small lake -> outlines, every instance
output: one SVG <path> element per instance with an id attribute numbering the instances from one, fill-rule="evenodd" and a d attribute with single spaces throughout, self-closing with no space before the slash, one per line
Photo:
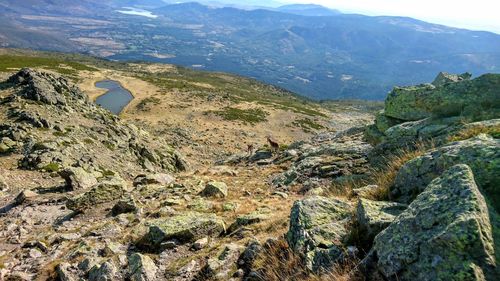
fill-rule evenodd
<path id="1" fill-rule="evenodd" d="M 100 96 L 96 99 L 96 103 L 104 108 L 109 110 L 115 114 L 119 114 L 128 104 L 134 98 L 132 94 L 122 86 L 119 82 L 111 80 L 105 80 L 94 83 L 97 88 L 107 89 L 108 91 L 104 94 Z"/>

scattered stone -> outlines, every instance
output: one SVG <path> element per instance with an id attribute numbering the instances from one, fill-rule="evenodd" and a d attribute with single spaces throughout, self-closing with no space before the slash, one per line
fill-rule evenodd
<path id="1" fill-rule="evenodd" d="M 89 281 L 109 281 L 120 280 L 119 276 L 118 271 L 114 264 L 110 261 L 106 261 L 100 265 L 96 265 L 91 268 L 88 274 L 89 278 L 88 276 Z"/>
<path id="2" fill-rule="evenodd" d="M 494 244 L 487 205 L 477 186 L 471 169 L 465 165 L 455 165 L 431 182 L 425 190 L 409 205 L 408 209 L 398 216 L 395 221 L 375 238 L 372 256 L 376 255 L 376 269 L 386 278 L 390 280 L 496 280 L 499 275 L 498 267 L 495 266 L 495 252 L 499 249 Z"/>
<path id="3" fill-rule="evenodd" d="M 59 174 L 66 182 L 66 184 L 74 190 L 85 189 L 95 186 L 98 182 L 96 178 L 90 173 L 86 172 L 83 168 L 77 167 L 70 167 L 58 172 Z"/>
<path id="4" fill-rule="evenodd" d="M 125 182 L 120 178 L 112 178 L 104 181 L 99 184 L 88 191 L 82 194 L 76 196 L 68 200 L 66 204 L 67 208 L 76 211 L 83 211 L 96 205 L 109 202 L 116 200 L 120 198 L 124 195 L 125 191 Z"/>
<path id="5" fill-rule="evenodd" d="M 66 263 L 64 262 L 57 265 L 56 270 L 57 276 L 60 281 L 76 281 L 77 279 L 73 277 L 74 276 L 70 273 L 69 268 L 71 267 L 69 263 Z"/>
<path id="6" fill-rule="evenodd" d="M 226 176 L 237 176 L 238 174 L 239 173 L 235 170 L 227 166 L 213 166 L 215 167 L 211 167 L 208 171 L 211 175 Z"/>
<path id="7" fill-rule="evenodd" d="M 155 174 L 141 175 L 140 175 L 135 178 L 134 181 L 134 186 L 143 185 L 157 184 L 160 185 L 169 185 L 175 182 L 175 178 L 172 176 L 168 174 L 160 173 Z"/>
<path id="8" fill-rule="evenodd" d="M 132 213 L 137 211 L 138 209 L 137 204 L 135 200 L 132 196 L 130 196 L 126 198 L 118 201 L 113 207 L 111 211 L 112 215 L 115 216 L 125 213 Z"/>
<path id="9" fill-rule="evenodd" d="M 147 245 L 158 246 L 165 241 L 175 239 L 182 243 L 192 242 L 204 237 L 215 237 L 221 234 L 225 229 L 224 222 L 214 214 L 208 214 L 193 212 L 185 212 L 172 217 L 158 219 L 148 222 L 149 226 L 149 232 L 145 237 L 145 241 L 142 242 Z"/>
<path id="10" fill-rule="evenodd" d="M 269 150 L 258 150 L 250 157 L 249 161 L 254 162 L 255 162 L 272 158 L 273 156 L 272 152 Z"/>
<path id="11" fill-rule="evenodd" d="M 133 281 L 152 281 L 157 280 L 156 274 L 158 269 L 153 260 L 149 257 L 138 253 L 133 253 L 129 258 L 128 264 L 130 273 L 130 279 Z"/>
<path id="12" fill-rule="evenodd" d="M 228 280 L 231 276 L 236 266 L 236 263 L 244 247 L 234 244 L 229 244 L 224 247 L 224 249 L 217 258 L 212 258 L 208 260 L 206 264 L 202 269 L 200 273 L 202 277 L 209 278 L 212 280 Z"/>
<path id="13" fill-rule="evenodd" d="M 203 238 L 199 239 L 194 242 L 191 248 L 197 251 L 202 249 L 206 247 L 207 246 L 209 241 L 207 236 Z"/>
<path id="14" fill-rule="evenodd" d="M 14 200 L 15 204 L 20 205 L 28 201 L 33 200 L 36 196 L 37 198 L 38 194 L 30 190 L 25 190 L 18 194 L 18 195 Z"/>
<path id="15" fill-rule="evenodd" d="M 240 256 L 237 262 L 239 268 L 243 269 L 244 273 L 245 276 L 250 275 L 249 274 L 254 268 L 254 263 L 256 260 L 258 256 L 263 250 L 263 248 L 261 244 L 257 241 L 251 241 L 247 246 Z"/>
<path id="16" fill-rule="evenodd" d="M 215 197 L 222 198 L 227 196 L 228 190 L 227 186 L 225 183 L 212 181 L 212 182 L 207 183 L 204 189 L 201 193 L 202 196 L 209 197 Z"/>
<path id="17" fill-rule="evenodd" d="M 348 233 L 346 226 L 351 217 L 353 208 L 349 203 L 335 199 L 330 199 L 322 197 L 313 197 L 301 200 L 295 202 L 292 208 L 290 218 L 290 227 L 287 236 L 287 240 L 291 249 L 305 258 L 305 263 L 308 268 L 316 272 L 322 268 L 328 268 L 335 262 L 342 259 L 344 250 L 343 242 L 347 239 Z"/>
<path id="18" fill-rule="evenodd" d="M 238 228 L 249 225 L 259 223 L 265 220 L 269 219 L 270 215 L 268 213 L 258 212 L 260 211 L 256 211 L 248 214 L 242 215 L 241 215 L 237 217 L 235 222 L 228 228 L 228 233 L 231 233 L 237 230 Z"/>
<path id="19" fill-rule="evenodd" d="M 284 192 L 276 191 L 271 194 L 279 197 L 280 197 L 284 199 L 287 199 L 288 198 L 288 194 Z"/>

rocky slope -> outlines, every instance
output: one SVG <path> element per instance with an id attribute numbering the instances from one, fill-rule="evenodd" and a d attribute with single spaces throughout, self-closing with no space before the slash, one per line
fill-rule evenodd
<path id="1" fill-rule="evenodd" d="M 204 142 L 211 152 L 193 149 L 198 140 L 177 146 L 188 153 L 184 156 L 165 142 L 179 139 L 163 132 L 165 125 L 144 117 L 134 106 L 119 118 L 92 103 L 84 92 L 63 77 L 48 71 L 22 69 L 0 84 L 0 266 L 1 280 L 356 280 L 498 280 L 499 241 L 500 123 L 499 119 L 500 75 L 487 75 L 471 80 L 469 75 L 440 74 L 433 84 L 396 89 L 387 97 L 385 110 L 378 114 L 374 125 L 363 127 L 364 117 L 350 122 L 360 124 L 344 131 L 329 130 L 282 147 L 274 154 L 266 145 L 256 144 L 256 152 L 228 155 L 228 151 L 238 152 L 237 146 L 224 151 Z M 223 139 L 231 131 L 221 126 L 209 137 Z M 149 133 L 131 123 L 150 128 L 162 128 Z"/>

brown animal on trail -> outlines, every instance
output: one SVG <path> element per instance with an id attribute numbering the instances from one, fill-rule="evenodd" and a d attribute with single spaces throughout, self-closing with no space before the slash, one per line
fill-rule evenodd
<path id="1" fill-rule="evenodd" d="M 252 144 L 248 144 L 247 148 L 247 152 L 249 156 L 253 156 L 252 155 L 254 151 L 254 145 Z"/>
<path id="2" fill-rule="evenodd" d="M 267 140 L 271 148 L 271 152 L 275 153 L 279 152 L 280 147 L 278 142 L 275 140 L 270 136 L 269 137 L 268 135 Z"/>

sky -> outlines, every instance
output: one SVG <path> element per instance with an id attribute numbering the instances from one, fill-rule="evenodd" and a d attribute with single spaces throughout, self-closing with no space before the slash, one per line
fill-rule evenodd
<path id="1" fill-rule="evenodd" d="M 407 16 L 434 23 L 442 24 L 451 26 L 476 30 L 485 30 L 495 32 L 500 34 L 500 0 L 394 0 L 282 0 L 279 2 L 290 3 L 315 3 L 349 13 L 359 13 L 367 15 L 380 15 Z"/>

